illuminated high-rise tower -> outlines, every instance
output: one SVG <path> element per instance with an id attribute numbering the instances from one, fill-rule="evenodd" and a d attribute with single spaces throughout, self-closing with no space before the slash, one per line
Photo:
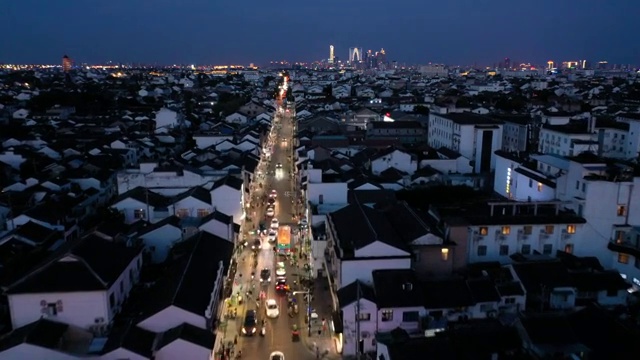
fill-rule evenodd
<path id="1" fill-rule="evenodd" d="M 70 58 L 66 55 L 64 55 L 62 59 L 62 68 L 64 72 L 68 72 L 72 67 L 73 63 L 72 59 Z"/>
<path id="2" fill-rule="evenodd" d="M 555 68 L 555 66 L 554 61 L 550 60 L 547 63 L 547 70 L 550 71 L 554 68 Z"/>
<path id="3" fill-rule="evenodd" d="M 329 50 L 330 50 L 329 54 L 329 58 L 328 60 L 329 64 L 333 64 L 335 59 L 334 50 L 334 46 L 332 45 L 331 44 Z"/>
<path id="4" fill-rule="evenodd" d="M 349 58 L 348 58 L 350 63 L 354 63 L 361 62 L 362 60 L 363 51 L 362 48 L 352 47 L 354 48 L 349 48 Z"/>

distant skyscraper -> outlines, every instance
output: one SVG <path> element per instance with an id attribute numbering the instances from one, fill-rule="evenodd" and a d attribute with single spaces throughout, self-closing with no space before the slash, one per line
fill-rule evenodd
<path id="1" fill-rule="evenodd" d="M 364 59 L 362 58 L 363 52 L 362 48 L 352 47 L 353 48 L 349 48 L 349 62 L 352 63 L 360 62 Z"/>
<path id="2" fill-rule="evenodd" d="M 73 63 L 72 59 L 70 58 L 66 55 L 64 55 L 62 59 L 62 68 L 64 72 L 68 72 L 72 67 Z"/>
<path id="3" fill-rule="evenodd" d="M 377 54 L 376 52 L 377 62 L 377 67 L 382 69 L 386 69 L 387 61 L 386 53 L 383 47 L 381 49 Z"/>
<path id="4" fill-rule="evenodd" d="M 334 46 L 330 44 L 329 51 L 330 49 L 328 62 L 331 64 L 333 64 L 335 59 L 334 50 Z"/>
<path id="5" fill-rule="evenodd" d="M 555 67 L 554 61 L 550 60 L 547 63 L 547 70 L 550 71 Z"/>
<path id="6" fill-rule="evenodd" d="M 506 57 L 504 60 L 504 67 L 507 69 L 511 69 L 511 62 L 510 58 Z"/>

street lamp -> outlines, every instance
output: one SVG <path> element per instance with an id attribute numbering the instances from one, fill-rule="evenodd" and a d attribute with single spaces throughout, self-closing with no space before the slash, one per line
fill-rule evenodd
<path id="1" fill-rule="evenodd" d="M 293 295 L 302 294 L 304 294 L 308 295 L 308 305 L 307 303 L 308 312 L 307 317 L 308 315 L 308 336 L 311 337 L 311 317 L 312 313 L 311 308 L 311 297 L 310 290 L 306 290 L 308 291 L 295 291 L 294 290 Z"/>

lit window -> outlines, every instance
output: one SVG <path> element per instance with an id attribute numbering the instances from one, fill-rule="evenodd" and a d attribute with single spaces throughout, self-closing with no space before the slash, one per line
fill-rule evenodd
<path id="1" fill-rule="evenodd" d="M 393 319 L 393 310 L 389 309 L 385 309 L 381 310 L 381 319 L 383 322 L 392 321 Z"/>
<path id="2" fill-rule="evenodd" d="M 137 219 L 145 219 L 146 217 L 146 211 L 143 209 L 136 209 L 138 210 L 134 210 L 134 218 Z"/>
<path id="3" fill-rule="evenodd" d="M 509 235 L 510 233 L 510 226 L 503 226 L 501 230 L 501 233 L 504 235 Z"/>
<path id="4" fill-rule="evenodd" d="M 447 261 L 448 259 L 449 250 L 448 248 L 445 248 L 441 249 L 441 257 L 443 261 Z"/>
<path id="5" fill-rule="evenodd" d="M 575 234 L 576 230 L 576 229 L 575 225 L 567 225 L 567 228 L 566 229 L 568 234 Z"/>
<path id="6" fill-rule="evenodd" d="M 538 181 L 537 188 L 538 192 L 541 192 L 542 190 L 543 184 L 539 182 Z"/>
<path id="7" fill-rule="evenodd" d="M 484 236 L 488 235 L 488 227 L 480 227 L 479 232 L 480 235 Z"/>
<path id="8" fill-rule="evenodd" d="M 628 264 L 629 260 L 629 255 L 621 253 L 618 253 L 618 262 L 622 264 Z"/>
<path id="9" fill-rule="evenodd" d="M 617 208 L 617 216 L 625 216 L 626 214 L 626 206 L 622 205 L 618 205 Z"/>
<path id="10" fill-rule="evenodd" d="M 569 253 L 567 254 L 571 254 L 573 253 L 574 245 L 569 243 L 567 244 L 566 244 L 564 248 L 564 252 Z"/>
<path id="11" fill-rule="evenodd" d="M 545 233 L 549 235 L 549 234 L 553 234 L 554 232 L 554 226 L 552 225 L 548 225 L 546 226 L 545 227 Z"/>

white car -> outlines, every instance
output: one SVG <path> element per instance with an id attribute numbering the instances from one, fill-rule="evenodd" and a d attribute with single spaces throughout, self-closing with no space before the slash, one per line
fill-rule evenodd
<path id="1" fill-rule="evenodd" d="M 266 316 L 270 318 L 277 318 L 279 315 L 279 309 L 276 300 L 272 299 L 268 299 L 266 302 L 266 307 L 265 305 L 266 311 Z"/>
<path id="2" fill-rule="evenodd" d="M 271 229 L 278 229 L 279 225 L 279 222 L 277 218 L 273 218 L 271 221 L 271 226 L 270 224 Z"/>
<path id="3" fill-rule="evenodd" d="M 270 230 L 268 234 L 268 241 L 270 242 L 274 242 L 276 241 L 277 233 L 275 230 Z"/>
<path id="4" fill-rule="evenodd" d="M 267 208 L 266 212 L 266 216 L 271 217 L 273 217 L 275 215 L 275 211 L 273 207 L 268 207 L 270 208 Z"/>
<path id="5" fill-rule="evenodd" d="M 285 267 L 278 267 L 275 272 L 278 277 L 282 277 L 286 275 L 286 271 Z"/>
<path id="6" fill-rule="evenodd" d="M 284 354 L 283 353 L 278 351 L 275 351 L 270 354 L 269 360 L 285 360 Z"/>

